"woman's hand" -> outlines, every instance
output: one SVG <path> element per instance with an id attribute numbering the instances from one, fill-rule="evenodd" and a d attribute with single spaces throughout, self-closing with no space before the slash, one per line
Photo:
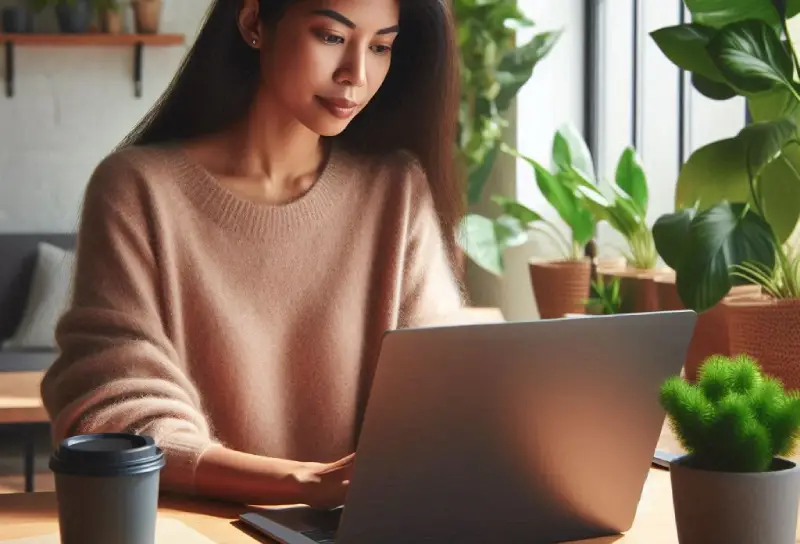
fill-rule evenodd
<path id="1" fill-rule="evenodd" d="M 343 505 L 354 465 L 355 453 L 333 463 L 301 463 L 293 475 L 300 487 L 301 502 L 315 508 L 326 509 L 335 508 Z"/>

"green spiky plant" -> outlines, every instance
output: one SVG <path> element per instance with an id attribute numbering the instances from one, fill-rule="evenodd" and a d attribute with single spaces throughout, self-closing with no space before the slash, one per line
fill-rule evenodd
<path id="1" fill-rule="evenodd" d="M 708 357 L 701 367 L 697 383 L 693 384 L 678 376 L 671 377 L 661 386 L 660 401 L 667 413 L 673 432 L 687 452 L 689 465 L 702 470 L 732 472 L 764 472 L 770 470 L 774 459 L 791 455 L 800 436 L 800 393 L 785 391 L 781 382 L 762 373 L 758 364 L 750 356 L 740 355 L 732 358 L 719 355 Z"/>

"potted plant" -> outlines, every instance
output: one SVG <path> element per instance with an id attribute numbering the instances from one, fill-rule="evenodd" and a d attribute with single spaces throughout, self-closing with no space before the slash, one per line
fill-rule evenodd
<path id="1" fill-rule="evenodd" d="M 134 11 L 136 33 L 141 34 L 155 34 L 159 31 L 162 9 L 163 5 L 162 0 L 132 0 L 131 4 Z"/>
<path id="2" fill-rule="evenodd" d="M 735 136 L 705 145 L 693 152 L 680 172 L 676 190 L 676 212 L 660 217 L 652 229 L 658 251 L 666 263 L 676 271 L 676 289 L 685 306 L 702 313 L 714 308 L 724 313 L 730 353 L 747 353 L 757 358 L 765 372 L 780 377 L 788 388 L 800 387 L 800 378 L 795 355 L 800 352 L 800 296 L 792 284 L 799 284 L 800 261 L 788 241 L 800 219 L 800 140 L 797 129 L 800 118 L 800 93 L 797 78 L 799 60 L 788 30 L 789 20 L 800 12 L 800 5 L 776 0 L 761 0 L 754 2 L 731 2 L 722 10 L 712 2 L 686 2 L 694 22 L 654 31 L 653 39 L 669 59 L 692 74 L 694 89 L 718 101 L 742 95 L 753 120 Z M 734 286 L 756 285 L 759 295 L 732 293 Z"/>
<path id="3" fill-rule="evenodd" d="M 620 277 L 623 303 L 621 309 L 622 313 L 657 311 L 659 306 L 655 277 L 664 272 L 657 268 L 658 256 L 650 227 L 647 223 L 647 215 L 649 195 L 646 175 L 635 149 L 628 147 L 623 150 L 616 166 L 614 183 L 598 184 L 596 174 L 592 171 L 587 172 L 575 166 L 570 167 L 578 182 L 578 188 L 587 198 L 588 204 L 598 222 L 605 221 L 625 240 L 627 247 L 621 250 L 627 266 L 601 270 L 607 277 Z M 592 161 L 584 168 L 592 168 Z"/>
<path id="4" fill-rule="evenodd" d="M 670 425 L 686 454 L 670 464 L 670 474 L 679 542 L 683 544 L 706 544 L 714 542 L 750 542 L 762 544 L 789 544 L 795 542 L 800 491 L 800 474 L 795 463 L 787 458 L 794 451 L 800 431 L 800 396 L 785 391 L 780 381 L 762 374 L 758 364 L 750 357 L 743 355 L 738 357 L 712 356 L 702 365 L 698 384 L 692 384 L 677 375 L 663 382 L 660 392 L 660 402 L 667 414 Z"/>
<path id="5" fill-rule="evenodd" d="M 9 33 L 29 33 L 33 32 L 33 14 L 31 9 L 26 0 L 17 0 L 16 4 L 13 4 L 3 8 L 0 12 L 2 15 L 2 24 L 0 27 L 0 32 Z"/>
<path id="6" fill-rule="evenodd" d="M 122 31 L 122 15 L 119 0 L 93 0 L 97 12 L 101 30 L 105 33 L 112 34 L 120 34 Z"/>
<path id="7" fill-rule="evenodd" d="M 621 281 L 619 277 L 613 276 L 609 278 L 605 278 L 602 274 L 598 274 L 597 279 L 591 281 L 590 296 L 585 305 L 587 314 L 592 315 L 612 315 L 622 313 L 623 304 L 620 285 Z M 568 313 L 568 317 L 577 316 Z"/>
<path id="8" fill-rule="evenodd" d="M 528 240 L 530 231 L 541 231 L 555 244 L 560 255 L 556 260 L 532 260 L 529 264 L 529 272 L 540 317 L 546 319 L 563 317 L 567 313 L 585 314 L 585 301 L 588 296 L 591 278 L 591 262 L 585 255 L 585 246 L 593 237 L 596 223 L 582 195 L 578 190 L 572 172 L 567 166 L 574 164 L 583 165 L 588 152 L 580 147 L 582 142 L 573 126 L 565 125 L 556 133 L 553 143 L 553 168 L 549 170 L 536 161 L 503 144 L 502 151 L 523 160 L 533 167 L 535 180 L 540 191 L 569 230 L 569 235 L 565 236 L 557 226 L 540 214 L 513 198 L 495 196 L 492 200 L 500 209 L 499 217 L 492 219 L 475 213 L 467 215 L 463 221 L 461 239 L 468 242 L 463 246 L 468 256 L 475 262 L 490 271 L 501 273 L 503 268 L 503 252 L 506 248 L 522 245 Z"/>
<path id="9" fill-rule="evenodd" d="M 38 12 L 49 6 L 54 7 L 60 32 L 65 33 L 85 33 L 89 31 L 92 23 L 93 9 L 93 0 L 30 0 L 31 8 Z"/>

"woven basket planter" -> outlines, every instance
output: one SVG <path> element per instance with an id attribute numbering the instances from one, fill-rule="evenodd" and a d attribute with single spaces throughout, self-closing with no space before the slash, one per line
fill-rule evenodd
<path id="1" fill-rule="evenodd" d="M 539 314 L 542 319 L 550 319 L 561 318 L 568 314 L 585 314 L 585 304 L 589 296 L 591 279 L 591 268 L 589 259 L 580 260 L 529 262 L 529 269 L 532 286 Z"/>
<path id="2" fill-rule="evenodd" d="M 731 351 L 733 355 L 744 353 L 754 358 L 762 368 L 765 373 L 781 380 L 787 389 L 800 389 L 800 299 L 776 300 L 763 296 L 751 296 L 731 297 L 724 301 L 728 318 Z"/>
<path id="3" fill-rule="evenodd" d="M 729 314 L 728 307 L 721 302 L 708 310 L 699 313 L 693 336 L 688 349 L 684 370 L 685 377 L 692 382 L 696 381 L 699 366 L 711 355 L 732 355 L 732 349 L 731 340 L 729 334 Z M 684 310 L 685 306 L 678 295 L 673 274 L 659 276 L 654 279 L 658 295 L 660 309 L 667 311 Z M 758 295 L 760 287 L 750 285 L 733 287 L 724 300 L 741 297 L 750 297 Z"/>

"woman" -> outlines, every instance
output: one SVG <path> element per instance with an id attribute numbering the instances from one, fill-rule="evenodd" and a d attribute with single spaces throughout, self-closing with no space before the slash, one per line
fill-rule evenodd
<path id="1" fill-rule="evenodd" d="M 79 232 L 73 301 L 55 332 L 62 353 L 41 384 L 56 439 L 79 433 L 125 431 L 152 435 L 168 456 L 161 486 L 170 490 L 251 503 L 301 503 L 323 507 L 342 504 L 382 333 L 387 329 L 425 325 L 459 310 L 463 299 L 453 272 L 454 234 L 461 194 L 451 170 L 457 100 L 456 52 L 447 0 L 217 0 L 190 54 L 168 92 L 122 146 L 98 165 L 86 189 Z"/>

